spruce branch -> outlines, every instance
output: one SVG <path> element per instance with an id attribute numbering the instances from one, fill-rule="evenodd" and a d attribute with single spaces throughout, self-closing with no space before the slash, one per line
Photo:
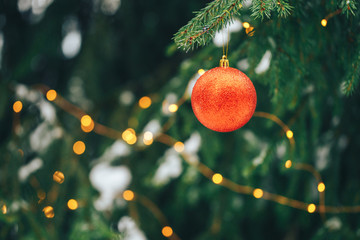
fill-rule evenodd
<path id="1" fill-rule="evenodd" d="M 213 38 L 215 33 L 228 25 L 228 24 L 233 21 L 235 15 L 241 16 L 239 11 L 242 7 L 241 2 L 244 0 L 215 0 L 211 2 L 204 8 L 197 12 L 194 18 L 192 19 L 175 34 L 173 39 L 178 47 L 186 51 L 193 49 L 196 47 L 205 45 Z M 262 19 L 265 17 L 270 18 L 272 11 L 277 11 L 279 17 L 285 17 L 289 15 L 293 7 L 289 5 L 288 0 L 253 0 L 251 9 L 252 11 L 252 17 Z"/>
<path id="2" fill-rule="evenodd" d="M 345 79 L 345 80 L 342 91 L 348 96 L 352 94 L 355 90 L 359 84 L 360 80 L 360 47 L 358 48 L 357 54 L 353 62 Z"/>
<path id="3" fill-rule="evenodd" d="M 350 14 L 355 15 L 355 12 L 357 9 L 355 0 L 342 0 L 340 4 L 341 9 L 342 7 L 342 12 L 346 14 L 347 16 L 348 18 Z"/>

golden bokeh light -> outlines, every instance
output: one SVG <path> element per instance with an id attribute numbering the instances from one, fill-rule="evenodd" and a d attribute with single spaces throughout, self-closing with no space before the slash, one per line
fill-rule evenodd
<path id="1" fill-rule="evenodd" d="M 134 134 L 133 137 L 129 140 L 126 142 L 130 145 L 132 145 L 136 143 L 137 142 L 137 138 Z"/>
<path id="2" fill-rule="evenodd" d="M 183 143 L 179 141 L 175 143 L 174 146 L 175 151 L 180 153 L 183 152 L 185 147 Z"/>
<path id="3" fill-rule="evenodd" d="M 73 146 L 73 150 L 75 154 L 80 155 L 84 153 L 86 148 L 85 145 L 85 143 L 81 141 L 76 141 L 78 142 L 75 142 Z"/>
<path id="4" fill-rule="evenodd" d="M 1 209 L 1 210 L 3 214 L 7 214 L 7 206 L 4 204 Z"/>
<path id="5" fill-rule="evenodd" d="M 81 125 L 85 126 L 83 127 L 88 127 L 90 126 L 92 122 L 92 118 L 88 115 L 84 115 L 83 117 L 82 115 L 81 121 Z"/>
<path id="6" fill-rule="evenodd" d="M 43 208 L 44 215 L 48 218 L 53 218 L 55 214 L 54 215 L 54 211 L 53 207 L 49 206 L 47 206 Z"/>
<path id="7" fill-rule="evenodd" d="M 90 132 L 94 129 L 95 125 L 94 121 L 92 119 L 89 126 L 84 126 L 82 123 L 81 126 L 82 131 L 86 132 L 86 133 Z"/>
<path id="8" fill-rule="evenodd" d="M 322 182 L 321 181 L 318 185 L 318 187 L 317 187 L 319 192 L 324 192 L 325 190 L 325 184 Z"/>
<path id="9" fill-rule="evenodd" d="M 163 236 L 167 237 L 171 237 L 173 235 L 173 231 L 171 227 L 170 226 L 166 226 L 162 228 L 162 232 Z"/>
<path id="10" fill-rule="evenodd" d="M 220 184 L 223 180 L 223 176 L 220 174 L 219 173 L 215 173 L 212 177 L 212 181 L 216 184 Z"/>
<path id="11" fill-rule="evenodd" d="M 175 104 L 171 104 L 170 106 L 169 104 L 168 110 L 173 113 L 177 111 L 178 110 L 178 106 Z"/>
<path id="12" fill-rule="evenodd" d="M 245 29 L 249 28 L 250 26 L 251 25 L 247 22 L 243 22 L 243 24 L 242 24 Z"/>
<path id="13" fill-rule="evenodd" d="M 49 101 L 53 101 L 55 100 L 57 96 L 57 92 L 54 90 L 52 89 L 48 91 L 47 90 L 46 97 Z"/>
<path id="14" fill-rule="evenodd" d="M 139 104 L 140 108 L 145 109 L 150 107 L 152 102 L 150 97 L 146 96 L 142 97 L 139 101 Z"/>
<path id="15" fill-rule="evenodd" d="M 146 145 L 151 145 L 153 143 L 153 139 L 148 140 L 144 139 L 143 138 L 143 143 Z"/>
<path id="16" fill-rule="evenodd" d="M 287 138 L 289 139 L 293 138 L 293 132 L 291 130 L 287 130 L 286 133 Z"/>
<path id="17" fill-rule="evenodd" d="M 198 72 L 199 75 L 203 75 L 205 72 L 205 70 L 203 69 L 199 69 Z"/>
<path id="18" fill-rule="evenodd" d="M 13 105 L 13 109 L 15 113 L 18 113 L 22 110 L 23 106 L 22 102 L 20 101 L 16 101 Z"/>
<path id="19" fill-rule="evenodd" d="M 287 160 L 285 163 L 285 168 L 291 168 L 292 164 L 292 161 L 291 160 Z"/>
<path id="20" fill-rule="evenodd" d="M 152 140 L 153 138 L 153 133 L 149 131 L 146 131 L 144 134 L 144 140 Z"/>
<path id="21" fill-rule="evenodd" d="M 321 25 L 324 27 L 326 27 L 327 23 L 327 20 L 326 19 L 322 19 L 321 21 Z"/>
<path id="22" fill-rule="evenodd" d="M 256 198 L 262 198 L 264 193 L 263 194 L 263 190 L 258 188 L 253 191 L 253 196 Z"/>
<path id="23" fill-rule="evenodd" d="M 309 204 L 307 208 L 307 210 L 310 214 L 311 213 L 315 212 L 316 208 L 316 205 L 314 204 Z"/>
<path id="24" fill-rule="evenodd" d="M 67 203 L 68 208 L 71 210 L 75 210 L 77 209 L 79 205 L 77 201 L 74 199 L 70 199 Z"/>
<path id="25" fill-rule="evenodd" d="M 135 195 L 133 191 L 129 190 L 127 190 L 123 192 L 123 197 L 126 201 L 130 201 L 134 200 Z"/>
<path id="26" fill-rule="evenodd" d="M 126 129 L 122 134 L 122 137 L 124 141 L 131 145 L 136 143 L 137 139 L 135 130 L 131 128 Z"/>
<path id="27" fill-rule="evenodd" d="M 55 171 L 55 173 L 53 175 L 53 180 L 58 183 L 60 184 L 64 182 L 65 178 L 63 173 L 60 171 Z"/>

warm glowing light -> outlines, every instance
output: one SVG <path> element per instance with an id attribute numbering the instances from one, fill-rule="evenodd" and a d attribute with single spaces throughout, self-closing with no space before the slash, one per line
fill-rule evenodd
<path id="1" fill-rule="evenodd" d="M 199 75 L 203 75 L 205 72 L 205 70 L 203 69 L 199 69 L 198 72 Z"/>
<path id="2" fill-rule="evenodd" d="M 23 106 L 23 105 L 21 101 L 17 101 L 13 104 L 13 108 L 14 112 L 18 113 L 22 110 Z"/>
<path id="3" fill-rule="evenodd" d="M 53 180 L 58 183 L 60 184 L 64 182 L 65 178 L 63 173 L 59 171 L 56 171 L 53 175 Z"/>
<path id="4" fill-rule="evenodd" d="M 81 123 L 81 128 L 83 131 L 87 133 L 90 132 L 94 129 L 95 125 L 94 121 L 92 119 L 89 126 L 85 126 L 82 124 Z"/>
<path id="5" fill-rule="evenodd" d="M 162 232 L 163 236 L 167 237 L 171 237 L 173 233 L 173 231 L 171 227 L 170 226 L 166 226 L 162 228 Z"/>
<path id="6" fill-rule="evenodd" d="M 122 136 L 123 140 L 129 143 L 130 140 L 130 142 L 133 141 L 134 137 L 136 140 L 136 134 L 134 129 L 130 128 L 126 129 L 122 134 Z"/>
<path id="7" fill-rule="evenodd" d="M 57 92 L 54 90 L 52 89 L 48 91 L 47 90 L 46 97 L 49 101 L 53 101 L 55 100 L 57 96 Z"/>
<path id="8" fill-rule="evenodd" d="M 143 143 L 146 145 L 151 145 L 153 143 L 153 139 L 149 140 L 147 140 L 143 139 Z"/>
<path id="9" fill-rule="evenodd" d="M 49 218 L 53 218 L 55 214 L 54 213 L 53 207 L 49 206 L 47 206 L 43 208 L 43 211 L 46 217 Z"/>
<path id="10" fill-rule="evenodd" d="M 139 106 L 144 109 L 148 108 L 150 107 L 152 102 L 150 98 L 151 97 L 145 96 L 143 97 L 139 100 Z"/>
<path id="11" fill-rule="evenodd" d="M 127 190 L 123 192 L 123 198 L 127 201 L 131 201 L 133 200 L 135 196 L 133 191 L 129 190 Z"/>
<path id="12" fill-rule="evenodd" d="M 253 192 L 253 196 L 256 198 L 260 198 L 263 197 L 263 190 L 261 189 L 257 189 L 259 188 L 255 189 Z"/>
<path id="13" fill-rule="evenodd" d="M 212 177 L 212 181 L 216 184 L 220 184 L 223 180 L 223 176 L 220 174 L 219 173 L 215 173 Z"/>
<path id="14" fill-rule="evenodd" d="M 322 19 L 321 21 L 321 25 L 324 27 L 326 27 L 327 23 L 327 20 L 326 19 Z"/>
<path id="15" fill-rule="evenodd" d="M 137 138 L 134 134 L 133 137 L 129 140 L 126 142 L 131 145 L 132 145 L 136 143 L 137 142 Z"/>
<path id="16" fill-rule="evenodd" d="M 178 110 L 178 106 L 175 104 L 171 104 L 170 106 L 169 104 L 168 110 L 171 112 L 176 112 Z"/>
<path id="17" fill-rule="evenodd" d="M 68 208 L 71 210 L 76 210 L 78 207 L 79 206 L 77 201 L 74 199 L 70 199 L 67 203 Z"/>
<path id="18" fill-rule="evenodd" d="M 291 160 L 287 160 L 285 163 L 285 168 L 290 168 L 292 165 L 292 161 Z"/>
<path id="19" fill-rule="evenodd" d="M 309 204 L 307 208 L 307 210 L 310 214 L 311 213 L 315 212 L 316 208 L 316 205 L 314 204 Z"/>
<path id="20" fill-rule="evenodd" d="M 175 151 L 180 153 L 181 152 L 184 150 L 184 144 L 181 142 L 176 142 L 174 145 L 174 147 Z"/>
<path id="21" fill-rule="evenodd" d="M 287 130 L 286 133 L 287 138 L 289 139 L 293 138 L 293 132 L 291 130 Z"/>
<path id="22" fill-rule="evenodd" d="M 254 35 L 255 31 L 253 26 L 252 28 L 250 25 L 250 27 L 245 29 L 246 35 L 247 33 L 249 37 L 250 35 L 250 37 Z"/>
<path id="23" fill-rule="evenodd" d="M 325 190 L 325 184 L 322 182 L 321 181 L 318 185 L 318 191 L 320 192 L 324 192 Z"/>
<path id="24" fill-rule="evenodd" d="M 7 214 L 7 206 L 4 204 L 1 209 L 3 214 Z"/>
<path id="25" fill-rule="evenodd" d="M 75 142 L 73 146 L 73 150 L 75 154 L 80 155 L 84 153 L 86 147 L 85 146 L 84 142 L 80 141 L 76 141 L 78 142 Z"/>
<path id="26" fill-rule="evenodd" d="M 81 119 L 81 123 L 84 127 L 88 127 L 90 126 L 92 122 L 92 118 L 88 115 L 84 115 Z"/>
<path id="27" fill-rule="evenodd" d="M 153 142 L 153 133 L 149 131 L 148 131 L 146 132 L 145 132 L 143 137 L 143 141 L 145 145 L 151 145 Z"/>
<path id="28" fill-rule="evenodd" d="M 251 25 L 247 22 L 243 22 L 243 24 L 242 24 L 245 29 L 249 28 L 250 26 Z"/>

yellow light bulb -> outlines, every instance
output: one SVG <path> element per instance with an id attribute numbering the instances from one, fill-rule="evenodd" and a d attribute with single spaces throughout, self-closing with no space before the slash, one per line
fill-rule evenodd
<path id="1" fill-rule="evenodd" d="M 215 173 L 212 177 L 212 181 L 216 184 L 220 184 L 223 180 L 223 176 L 220 174 L 219 173 Z"/>
<path id="2" fill-rule="evenodd" d="M 54 213 L 53 207 L 49 206 L 47 206 L 43 208 L 43 211 L 46 217 L 49 218 L 53 218 L 55 214 Z"/>
<path id="3" fill-rule="evenodd" d="M 152 140 L 153 138 L 153 133 L 149 131 L 146 131 L 144 134 L 144 140 Z"/>
<path id="4" fill-rule="evenodd" d="M 307 208 L 307 210 L 310 214 L 311 213 L 315 212 L 316 208 L 316 205 L 314 204 L 309 204 Z"/>
<path id="5" fill-rule="evenodd" d="M 320 192 L 324 192 L 325 190 L 325 184 L 322 182 L 321 181 L 318 185 L 318 191 Z"/>
<path id="6" fill-rule="evenodd" d="M 94 121 L 92 119 L 89 126 L 84 126 L 82 123 L 81 126 L 82 131 L 86 132 L 86 133 L 90 132 L 94 129 L 95 125 Z"/>
<path id="7" fill-rule="evenodd" d="M 258 188 L 253 191 L 253 195 L 255 198 L 259 198 L 263 197 L 263 190 L 260 189 Z"/>
<path id="8" fill-rule="evenodd" d="M 245 29 L 249 28 L 250 26 L 251 25 L 247 22 L 243 22 L 243 24 L 242 24 Z"/>
<path id="9" fill-rule="evenodd" d="M 321 25 L 324 27 L 326 27 L 327 23 L 327 20 L 326 19 L 322 19 L 321 21 Z"/>
<path id="10" fill-rule="evenodd" d="M 57 92 L 54 90 L 52 89 L 48 91 L 47 90 L 46 97 L 49 101 L 53 101 L 55 100 L 57 96 Z"/>
<path id="11" fill-rule="evenodd" d="M 53 175 L 53 180 L 58 183 L 60 184 L 64 182 L 65 178 L 63 173 L 60 171 L 56 171 Z"/>
<path id="12" fill-rule="evenodd" d="M 285 168 L 290 168 L 292 165 L 292 161 L 291 160 L 287 160 L 285 163 Z"/>
<path id="13" fill-rule="evenodd" d="M 199 69 L 198 72 L 199 75 L 203 75 L 205 72 L 205 70 L 203 69 Z"/>
<path id="14" fill-rule="evenodd" d="M 83 115 L 81 119 L 81 123 L 84 127 L 88 127 L 90 126 L 92 122 L 92 118 L 88 115 L 84 115 L 84 117 Z"/>
<path id="15" fill-rule="evenodd" d="M 77 201 L 74 199 L 70 199 L 67 203 L 68 208 L 71 210 L 75 210 L 77 209 L 79 205 Z"/>
<path id="16" fill-rule="evenodd" d="M 174 147 L 175 151 L 181 153 L 183 150 L 184 152 L 184 144 L 181 142 L 176 142 L 174 145 Z"/>
<path id="17" fill-rule="evenodd" d="M 152 102 L 150 98 L 151 97 L 145 96 L 143 97 L 139 100 L 139 104 L 140 108 L 146 109 L 146 108 L 150 107 Z"/>
<path id="18" fill-rule="evenodd" d="M 293 132 L 291 130 L 287 130 L 286 133 L 287 138 L 289 139 L 293 138 Z"/>
<path id="19" fill-rule="evenodd" d="M 162 228 L 162 232 L 163 236 L 167 237 L 171 237 L 173 235 L 173 231 L 171 227 L 170 226 L 166 226 Z"/>
<path id="20" fill-rule="evenodd" d="M 1 209 L 3 214 L 7 214 L 7 206 L 4 204 Z"/>
<path id="21" fill-rule="evenodd" d="M 129 190 L 127 190 L 123 192 L 123 197 L 126 201 L 130 201 L 134 200 L 135 195 L 133 191 Z"/>
<path id="22" fill-rule="evenodd" d="M 171 104 L 170 106 L 169 104 L 168 110 L 171 112 L 176 112 L 178 110 L 178 106 L 175 104 Z"/>
<path id="23" fill-rule="evenodd" d="M 23 106 L 22 102 L 20 101 L 16 101 L 13 105 L 13 109 L 15 113 L 18 113 L 22 110 Z"/>
<path id="24" fill-rule="evenodd" d="M 73 146 L 73 150 L 75 154 L 80 155 L 84 153 L 86 147 L 84 143 L 85 142 L 80 141 L 76 141 L 78 142 L 75 142 Z"/>

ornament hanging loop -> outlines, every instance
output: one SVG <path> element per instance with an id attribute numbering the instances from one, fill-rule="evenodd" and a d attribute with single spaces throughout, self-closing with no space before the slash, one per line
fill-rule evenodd
<path id="1" fill-rule="evenodd" d="M 228 60 L 226 55 L 223 55 L 221 60 L 220 61 L 220 67 L 225 67 L 225 68 L 229 67 L 229 60 Z"/>

